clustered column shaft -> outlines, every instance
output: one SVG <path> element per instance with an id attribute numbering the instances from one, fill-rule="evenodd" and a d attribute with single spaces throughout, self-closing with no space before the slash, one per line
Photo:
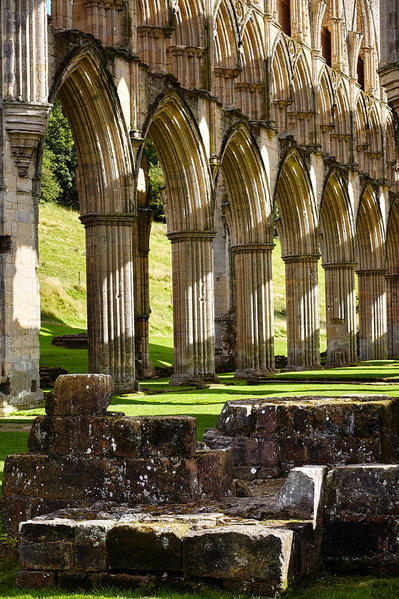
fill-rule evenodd
<path id="1" fill-rule="evenodd" d="M 273 304 L 272 267 L 272 251 L 275 244 L 245 244 L 233 246 L 235 277 L 237 321 L 237 369 L 235 374 L 236 378 L 245 378 L 268 375 L 274 372 Z"/>
<path id="2" fill-rule="evenodd" d="M 393 358 L 399 357 L 399 274 L 391 274 L 386 276 L 387 306 L 387 322 L 388 344 L 388 357 Z"/>
<path id="3" fill-rule="evenodd" d="M 386 282 L 385 278 L 386 272 L 383 268 L 382 269 L 364 270 L 357 271 L 358 276 L 359 314 L 359 333 L 360 349 L 359 347 L 360 360 L 375 360 L 386 359 L 387 355 L 387 323 L 386 300 Z"/>
<path id="4" fill-rule="evenodd" d="M 288 370 L 298 370 L 315 369 L 320 368 L 320 333 L 319 310 L 318 277 L 318 255 L 296 255 L 283 257 L 286 270 L 286 298 L 287 322 Z"/>
<path id="5" fill-rule="evenodd" d="M 175 371 L 170 384 L 186 384 L 191 382 L 216 381 L 214 355 L 215 351 L 214 330 L 214 315 L 213 232 L 187 231 L 168 234 L 172 247 L 173 299 L 174 321 L 174 341 Z"/>
<path id="6" fill-rule="evenodd" d="M 137 219 L 134 230 L 135 244 L 134 283 L 135 323 L 135 351 L 137 378 L 140 379 L 151 378 L 153 371 L 149 356 L 149 319 L 151 311 L 150 307 L 149 286 L 149 241 L 152 219 L 152 211 L 148 209 L 139 209 Z"/>
<path id="7" fill-rule="evenodd" d="M 356 363 L 357 355 L 356 330 L 356 313 L 355 270 L 356 265 L 352 263 L 339 263 L 335 264 L 325 264 L 326 309 L 327 331 L 327 367 L 351 365 Z"/>
<path id="8" fill-rule="evenodd" d="M 111 215 L 101 214 L 80 217 L 86 228 L 88 331 L 89 359 L 89 371 L 93 373 L 101 373 L 113 375 L 115 389 L 120 392 L 128 392 L 137 389 L 135 375 L 134 318 L 133 255 L 132 223 L 135 217 L 131 215 Z"/>

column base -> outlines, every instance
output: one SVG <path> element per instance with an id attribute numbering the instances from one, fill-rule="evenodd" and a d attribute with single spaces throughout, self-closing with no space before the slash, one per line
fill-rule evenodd
<path id="1" fill-rule="evenodd" d="M 134 393 L 140 390 L 139 380 L 134 379 L 129 381 L 124 382 L 120 382 L 114 381 L 114 394 L 119 394 Z"/>
<path id="2" fill-rule="evenodd" d="M 326 362 L 325 366 L 324 367 L 325 369 L 342 368 L 354 367 L 357 366 L 357 362 L 346 362 L 348 363 L 342 362 Z"/>
<path id="3" fill-rule="evenodd" d="M 187 374 L 173 374 L 170 380 L 170 386 L 183 386 L 198 385 L 212 383 L 218 383 L 219 380 L 216 374 L 212 374 L 200 376 L 198 376 Z"/>
<path id="4" fill-rule="evenodd" d="M 243 370 L 238 369 L 235 371 L 234 378 L 237 379 L 244 379 L 254 381 L 272 377 L 276 374 L 276 368 L 262 369 L 253 369 L 249 368 L 247 369 L 241 369 Z"/>
<path id="5" fill-rule="evenodd" d="M 140 366 L 136 365 L 136 374 L 137 378 L 139 381 L 144 380 L 149 380 L 153 379 L 155 374 L 155 370 L 152 365 L 150 365 L 142 369 L 141 370 Z"/>
<path id="6" fill-rule="evenodd" d="M 319 365 L 314 365 L 310 366 L 288 366 L 280 370 L 281 373 L 290 372 L 312 371 L 317 370 L 323 370 L 324 368 L 323 366 Z"/>

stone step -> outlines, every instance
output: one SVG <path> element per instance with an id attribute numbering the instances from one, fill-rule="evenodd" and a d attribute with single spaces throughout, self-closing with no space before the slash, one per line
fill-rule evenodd
<path id="1" fill-rule="evenodd" d="M 133 509 L 103 505 L 89 510 L 65 509 L 48 516 L 36 518 L 21 525 L 20 561 L 22 569 L 17 576 L 18 586 L 23 587 L 76 586 L 78 579 L 81 583 L 103 586 L 113 581 L 113 585 L 135 586 L 138 580 L 156 582 L 210 584 L 226 589 L 261 593 L 270 597 L 284 590 L 288 584 L 316 570 L 319 563 L 315 550 L 318 544 L 315 539 L 316 535 L 312 522 L 271 520 L 264 522 L 232 516 L 221 511 L 220 506 L 169 506 L 165 510 L 139 507 Z"/>

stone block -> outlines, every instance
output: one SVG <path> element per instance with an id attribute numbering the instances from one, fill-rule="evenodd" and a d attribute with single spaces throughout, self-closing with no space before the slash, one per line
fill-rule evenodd
<path id="1" fill-rule="evenodd" d="M 326 468 L 322 466 L 307 466 L 305 467 L 297 467 L 290 471 L 286 480 L 280 491 L 276 504 L 276 511 L 280 514 L 292 518 L 312 520 L 315 527 L 321 521 L 323 508 L 324 494 L 324 480 Z"/>
<path id="2" fill-rule="evenodd" d="M 197 441 L 196 419 L 192 417 L 180 416 L 169 416 L 165 417 L 151 417 L 142 419 L 142 433 L 141 456 L 143 458 L 156 456 L 161 457 L 191 457 L 195 454 Z"/>
<path id="3" fill-rule="evenodd" d="M 109 521 L 99 521 L 93 522 L 87 521 L 78 523 L 75 530 L 75 561 L 77 570 L 84 572 L 102 572 L 107 570 L 108 565 L 106 539 L 107 541 L 107 532 L 113 523 Z"/>
<path id="4" fill-rule="evenodd" d="M 133 459 L 126 458 L 126 492 L 127 500 L 130 504 L 139 502 L 150 503 L 184 503 L 193 501 L 198 497 L 197 466 L 194 459 L 169 458 Z"/>
<path id="5" fill-rule="evenodd" d="M 19 523 L 22 521 L 28 520 L 31 516 L 31 508 L 32 502 L 31 498 L 26 496 L 4 495 L 0 499 L 0 508 L 2 527 L 2 533 L 14 536 L 18 535 Z"/>
<path id="6" fill-rule="evenodd" d="M 182 570 L 182 537 L 189 528 L 187 523 L 168 524 L 162 523 L 145 523 L 119 524 L 109 530 L 107 536 L 107 547 L 110 570 L 150 571 L 174 572 Z"/>
<path id="7" fill-rule="evenodd" d="M 111 429 L 112 433 L 111 444 L 112 450 L 115 456 L 139 458 L 141 456 L 140 452 L 142 431 L 142 422 L 140 418 L 117 418 L 112 423 Z"/>
<path id="8" fill-rule="evenodd" d="M 227 401 L 223 408 L 217 422 L 217 428 L 225 434 L 233 436 L 238 434 L 243 435 L 248 435 L 252 432 L 254 424 L 254 419 L 252 414 L 253 402 L 245 402 L 241 401 L 231 402 Z"/>
<path id="9" fill-rule="evenodd" d="M 198 492 L 199 498 L 220 499 L 231 494 L 233 481 L 233 467 L 231 453 L 229 450 L 206 450 L 197 452 L 195 459 L 197 466 Z"/>
<path id="10" fill-rule="evenodd" d="M 278 430 L 278 411 L 277 406 L 269 405 L 270 406 L 265 405 L 257 408 L 255 412 L 255 433 L 262 436 L 264 439 L 275 438 L 276 434 Z"/>
<path id="11" fill-rule="evenodd" d="M 264 526 L 231 525 L 212 529 L 193 531 L 188 532 L 183 539 L 183 569 L 185 576 L 197 578 L 208 578 L 241 581 L 264 581 L 273 593 L 286 588 L 289 572 L 293 539 L 293 532 L 289 530 L 268 528 Z"/>
<path id="12" fill-rule="evenodd" d="M 21 566 L 25 569 L 54 571 L 74 569 L 74 550 L 73 543 L 65 541 L 61 541 L 51 542 L 47 541 L 32 543 L 21 543 L 19 547 L 19 559 Z"/>
<path id="13" fill-rule="evenodd" d="M 61 375 L 57 380 L 54 387 L 54 392 L 47 394 L 46 413 L 51 416 L 82 415 L 95 416 L 103 414 L 109 405 L 112 396 L 113 388 L 112 377 L 108 375 L 98 374 L 73 374 L 71 375 Z"/>
<path id="14" fill-rule="evenodd" d="M 23 588 L 39 590 L 45 589 L 49 589 L 54 588 L 57 584 L 57 574 L 54 572 L 25 570 L 21 570 L 16 573 L 16 582 L 17 588 Z"/>
<path id="15" fill-rule="evenodd" d="M 6 457 L 4 466 L 2 491 L 4 496 L 14 495 L 19 496 L 36 496 L 40 495 L 40 483 L 38 480 L 38 472 L 48 469 L 49 461 L 48 456 L 36 454 L 12 454 Z"/>
<path id="16" fill-rule="evenodd" d="M 75 540 L 75 536 L 76 522 L 72 520 L 56 518 L 49 520 L 37 518 L 35 519 L 26 521 L 21 523 L 19 530 L 22 543 L 25 544 L 30 544 L 48 542 L 68 542 L 73 543 Z"/>

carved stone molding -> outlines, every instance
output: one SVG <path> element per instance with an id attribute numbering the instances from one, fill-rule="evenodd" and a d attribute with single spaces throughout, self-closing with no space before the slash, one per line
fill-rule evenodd
<path id="1" fill-rule="evenodd" d="M 10 140 L 11 148 L 13 157 L 18 169 L 18 175 L 21 177 L 26 177 L 34 153 L 40 140 L 45 134 L 51 107 L 45 104 L 38 105 L 17 102 L 4 104 L 4 114 L 5 128 Z"/>

